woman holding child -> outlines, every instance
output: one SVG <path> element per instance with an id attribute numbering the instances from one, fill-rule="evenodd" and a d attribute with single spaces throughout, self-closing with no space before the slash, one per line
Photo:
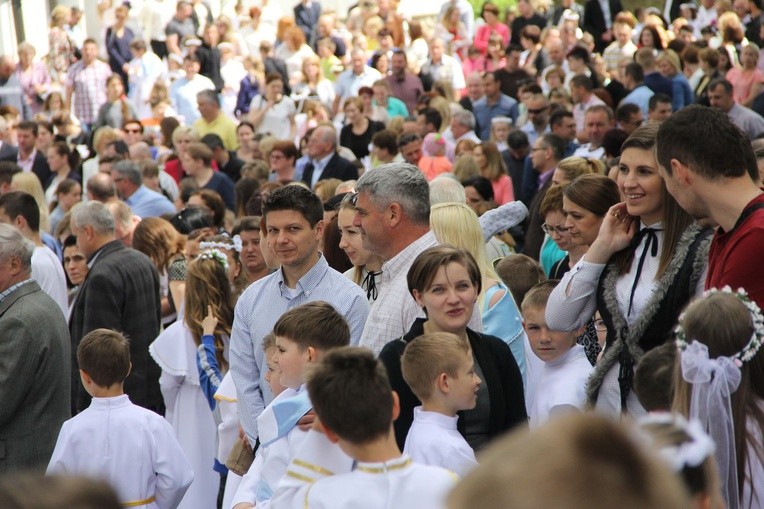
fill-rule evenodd
<path id="1" fill-rule="evenodd" d="M 508 345 L 496 337 L 476 332 L 467 328 L 482 288 L 482 276 L 475 260 L 467 251 L 447 246 L 436 246 L 426 250 L 417 257 L 407 275 L 409 290 L 416 301 L 425 311 L 427 318 L 418 318 L 403 337 L 387 344 L 380 353 L 380 359 L 386 367 L 392 387 L 400 397 L 400 414 L 394 425 L 397 443 L 402 448 L 413 419 L 413 408 L 421 404 L 402 377 L 401 356 L 407 344 L 424 333 L 435 332 L 447 332 L 468 338 L 475 361 L 475 370 L 479 378 L 484 381 L 478 392 L 476 408 L 459 413 L 458 429 L 473 449 L 478 450 L 490 440 L 518 424 L 527 422 L 523 391 L 522 376 Z"/>
<path id="2" fill-rule="evenodd" d="M 585 256 L 566 275 L 550 297 L 546 312 L 547 325 L 556 330 L 575 330 L 591 318 L 595 311 L 599 311 L 608 329 L 605 351 L 588 385 L 588 398 L 599 410 L 615 414 L 626 411 L 637 416 L 646 413 L 631 390 L 634 367 L 643 352 L 668 341 L 683 306 L 700 291 L 704 282 L 711 231 L 698 225 L 676 202 L 667 191 L 653 153 L 658 126 L 650 125 L 638 129 L 623 144 L 617 181 L 619 190 L 625 201 L 612 206 L 607 212 Z M 581 205 L 574 209 L 569 208 L 570 201 L 564 198 L 565 210 L 573 239 L 580 235 Z M 577 185 L 578 179 L 565 191 Z"/>

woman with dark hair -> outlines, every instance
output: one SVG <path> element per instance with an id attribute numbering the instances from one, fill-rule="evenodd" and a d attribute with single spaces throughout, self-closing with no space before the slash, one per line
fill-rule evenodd
<path id="1" fill-rule="evenodd" d="M 207 189 L 198 189 L 191 193 L 187 202 L 187 206 L 200 208 L 208 214 L 214 227 L 223 232 L 226 208 L 225 204 L 220 196 L 217 192 Z"/>
<path id="2" fill-rule="evenodd" d="M 606 348 L 587 387 L 589 401 L 599 410 L 616 416 L 626 411 L 637 417 L 645 412 L 631 389 L 634 369 L 643 353 L 672 339 L 674 326 L 683 307 L 703 289 L 711 231 L 700 226 L 682 209 L 668 192 L 658 170 L 654 149 L 658 125 L 652 124 L 636 129 L 623 145 L 619 166 L 617 187 L 611 200 L 619 201 L 618 190 L 625 197 L 624 201 L 607 208 L 607 203 L 587 203 L 595 179 L 608 179 L 602 176 L 585 175 L 573 181 L 564 192 L 564 210 L 568 218 L 566 222 L 574 242 L 590 243 L 586 255 L 564 277 L 549 299 L 546 312 L 546 320 L 551 329 L 570 331 L 581 327 L 598 311 L 607 327 Z M 600 222 L 598 234 L 583 236 L 583 225 Z M 604 214 L 604 218 L 588 219 L 593 213 Z"/>
<path id="3" fill-rule="evenodd" d="M 50 214 L 50 226 L 49 231 L 54 232 L 60 220 L 70 211 L 72 207 L 81 201 L 82 195 L 82 188 L 80 183 L 73 179 L 67 178 L 59 183 L 55 192 L 55 207 Z"/>
<path id="4" fill-rule="evenodd" d="M 278 140 L 273 145 L 269 153 L 270 174 L 269 181 L 277 181 L 281 183 L 286 184 L 295 180 L 295 164 L 299 154 L 296 146 L 290 140 Z"/>
<path id="5" fill-rule="evenodd" d="M 338 220 L 336 215 L 328 221 L 325 226 L 322 247 L 322 253 L 326 259 L 329 266 L 338 271 L 344 273 L 354 267 L 345 252 L 339 246 L 342 235 L 338 226 Z"/>
<path id="6" fill-rule="evenodd" d="M 79 164 L 79 154 L 75 151 L 71 150 L 66 142 L 58 141 L 52 144 L 47 152 L 47 159 L 52 175 L 46 186 L 45 195 L 46 202 L 49 206 L 54 202 L 55 194 L 59 184 L 67 179 L 72 179 L 81 184 L 81 175 L 74 170 Z"/>
<path id="7" fill-rule="evenodd" d="M 707 87 L 710 82 L 723 77 L 722 73 L 718 70 L 719 60 L 719 52 L 712 48 L 703 48 L 698 52 L 699 66 L 703 73 L 703 75 L 699 81 L 694 91 L 696 104 L 701 104 L 706 106 L 710 106 Z"/>
<path id="8" fill-rule="evenodd" d="M 485 23 L 477 28 L 473 42 L 474 47 L 477 48 L 484 56 L 486 53 L 489 39 L 492 34 L 497 34 L 501 37 L 502 43 L 502 47 L 506 47 L 510 38 L 509 27 L 500 21 L 499 14 L 499 8 L 494 4 L 490 2 L 485 2 L 482 7 L 481 16 Z"/>
<path id="9" fill-rule="evenodd" d="M 239 147 L 236 152 L 237 158 L 245 162 L 252 162 L 255 158 L 255 149 L 256 143 L 254 139 L 256 130 L 254 125 L 250 122 L 245 120 L 240 122 L 236 129 L 236 134 Z"/>
<path id="10" fill-rule="evenodd" d="M 642 30 L 639 36 L 638 43 L 638 48 L 648 48 L 653 49 L 653 52 L 657 54 L 660 51 L 664 50 L 663 42 L 660 33 L 656 27 L 652 25 L 646 25 Z"/>
<path id="11" fill-rule="evenodd" d="M 495 206 L 493 191 L 493 187 L 488 179 L 482 176 L 473 176 L 463 181 L 462 186 L 464 187 L 468 205 L 479 214 L 478 207 L 483 203 L 487 203 L 492 206 Z"/>
<path id="12" fill-rule="evenodd" d="M 407 344 L 426 332 L 448 332 L 465 338 L 469 341 L 475 363 L 475 371 L 483 381 L 477 394 L 477 404 L 474 409 L 460 412 L 456 427 L 476 452 L 492 439 L 519 425 L 527 425 L 527 417 L 524 400 L 522 375 L 508 345 L 497 337 L 473 331 L 466 327 L 471 318 L 482 287 L 482 276 L 478 264 L 468 251 L 443 245 L 428 248 L 415 259 L 407 275 L 408 287 L 413 298 L 424 310 L 426 318 L 417 318 L 404 336 L 387 344 L 382 350 L 379 357 L 386 369 L 392 386 L 400 398 L 400 414 L 393 424 L 397 443 L 402 447 L 413 420 L 413 408 L 421 404 L 402 377 L 401 357 Z"/>
<path id="13" fill-rule="evenodd" d="M 268 132 L 278 139 L 293 139 L 296 133 L 295 115 L 296 109 L 293 101 L 284 94 L 285 80 L 279 73 L 268 73 L 265 80 L 265 87 L 263 92 L 252 100 L 249 116 L 249 120 L 256 128 L 259 133 Z"/>
<path id="14" fill-rule="evenodd" d="M 125 122 L 129 120 L 137 119 L 138 115 L 135 106 L 129 101 L 125 95 L 124 83 L 120 75 L 114 74 L 107 79 L 107 100 L 104 104 L 100 106 L 96 120 L 94 124 L 94 129 L 104 126 L 109 126 L 118 129 L 122 128 Z"/>

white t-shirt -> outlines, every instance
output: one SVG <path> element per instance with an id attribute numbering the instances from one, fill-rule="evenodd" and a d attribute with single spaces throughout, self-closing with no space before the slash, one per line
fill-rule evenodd
<path id="1" fill-rule="evenodd" d="M 58 304 L 65 316 L 67 316 L 68 310 L 68 303 L 66 279 L 62 264 L 53 251 L 46 246 L 35 247 L 32 257 L 32 278 L 38 283 L 42 290 L 52 298 Z"/>

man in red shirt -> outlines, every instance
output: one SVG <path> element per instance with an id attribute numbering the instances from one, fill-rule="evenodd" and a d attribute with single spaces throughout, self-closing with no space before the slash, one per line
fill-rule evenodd
<path id="1" fill-rule="evenodd" d="M 656 149 L 657 160 L 668 191 L 685 210 L 697 219 L 706 219 L 719 225 L 710 248 L 706 288 L 720 288 L 727 285 L 734 289 L 744 288 L 752 299 L 760 306 L 764 305 L 764 273 L 758 270 L 764 248 L 764 193 L 753 181 L 759 177 L 756 162 L 749 139 L 722 112 L 701 106 L 689 106 L 675 113 L 662 124 L 658 133 Z"/>

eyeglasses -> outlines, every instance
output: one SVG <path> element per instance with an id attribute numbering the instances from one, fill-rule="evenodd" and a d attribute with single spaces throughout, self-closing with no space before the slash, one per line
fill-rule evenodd
<path id="1" fill-rule="evenodd" d="M 547 234 L 551 235 L 554 232 L 558 234 L 563 234 L 569 230 L 566 226 L 552 226 L 545 223 L 541 225 L 542 230 Z"/>
<path id="2" fill-rule="evenodd" d="M 607 327 L 603 319 L 598 319 L 594 321 L 594 326 L 596 331 L 607 331 Z"/>

